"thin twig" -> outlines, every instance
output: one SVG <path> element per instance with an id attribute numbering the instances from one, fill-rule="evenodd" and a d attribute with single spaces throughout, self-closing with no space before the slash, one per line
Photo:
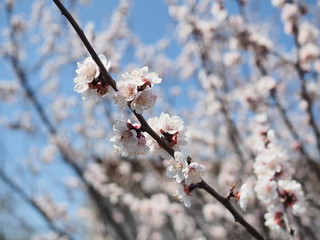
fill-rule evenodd
<path id="1" fill-rule="evenodd" d="M 200 181 L 202 182 L 198 183 L 198 188 L 204 189 L 204 190 L 210 194 L 222 204 L 225 208 L 229 210 L 229 211 L 233 216 L 236 222 L 239 222 L 251 235 L 257 239 L 262 240 L 266 239 L 251 225 L 243 218 L 239 212 L 235 209 L 227 198 L 223 197 L 219 194 L 210 186 L 204 181 Z"/>

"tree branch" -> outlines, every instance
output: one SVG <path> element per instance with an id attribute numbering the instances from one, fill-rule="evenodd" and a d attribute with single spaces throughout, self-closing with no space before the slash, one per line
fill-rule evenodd
<path id="1" fill-rule="evenodd" d="M 87 48 L 94 61 L 96 62 L 100 69 L 101 75 L 106 79 L 108 79 L 108 83 L 113 83 L 114 86 L 111 85 L 115 91 L 117 91 L 116 84 L 97 56 L 97 55 L 81 29 L 68 11 L 59 0 L 52 0 L 58 7 L 61 11 L 64 16 L 68 19 L 75 30 Z M 212 188 L 206 183 L 203 181 L 198 184 L 198 187 L 206 191 L 219 201 L 223 205 L 226 207 L 235 218 L 235 220 L 241 224 L 252 236 L 259 240 L 264 240 L 261 234 L 242 217 L 231 204 L 230 202 L 226 200 L 220 195 Z M 143 130 L 152 136 L 158 143 L 160 145 L 174 158 L 174 150 L 156 133 L 152 129 L 142 115 L 137 113 L 131 110 L 140 122 L 143 127 Z"/>
<path id="2" fill-rule="evenodd" d="M 236 222 L 238 222 L 255 238 L 260 240 L 264 240 L 265 238 L 251 225 L 246 221 L 232 205 L 228 200 L 228 199 L 223 197 L 218 193 L 210 186 L 204 181 L 201 181 L 197 186 L 199 188 L 204 190 L 214 197 L 217 200 L 232 214 Z"/>

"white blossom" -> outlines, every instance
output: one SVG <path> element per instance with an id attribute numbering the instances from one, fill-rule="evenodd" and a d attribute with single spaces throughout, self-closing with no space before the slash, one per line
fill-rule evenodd
<path id="1" fill-rule="evenodd" d="M 158 74 L 154 72 L 149 72 L 149 70 L 147 66 L 146 66 L 142 68 L 141 69 L 137 68 L 132 71 L 131 74 L 129 74 L 127 73 L 122 75 L 123 79 L 126 81 L 132 82 L 136 84 L 137 86 L 141 86 L 145 84 L 152 86 L 155 84 L 157 84 L 161 83 L 162 79 L 158 77 Z"/>
<path id="2" fill-rule="evenodd" d="M 132 101 L 137 93 L 137 86 L 134 82 L 126 81 L 120 81 L 117 83 L 117 87 L 119 92 L 123 98 L 127 101 Z"/>
<path id="3" fill-rule="evenodd" d="M 307 22 L 303 22 L 300 24 L 299 25 L 298 40 L 301 45 L 303 45 L 310 42 L 313 42 L 318 38 L 319 34 L 319 30 L 313 25 Z"/>
<path id="4" fill-rule="evenodd" d="M 281 180 L 278 182 L 279 190 L 279 194 L 281 198 L 282 202 L 283 205 L 287 208 L 292 208 L 292 210 L 293 214 L 298 215 L 302 214 L 305 210 L 305 201 L 304 194 L 302 190 L 301 184 L 297 182 L 294 180 Z"/>
<path id="5" fill-rule="evenodd" d="M 190 200 L 191 193 L 189 191 L 189 185 L 181 184 L 177 184 L 177 188 L 176 192 L 175 197 L 179 198 L 177 199 L 184 203 L 185 207 L 191 207 L 191 198 Z"/>
<path id="6" fill-rule="evenodd" d="M 100 97 L 105 95 L 108 91 L 108 85 L 101 79 L 99 79 L 100 71 L 99 67 L 91 57 L 87 57 L 83 62 L 77 62 L 78 69 L 76 71 L 77 75 L 74 79 L 75 86 L 73 90 L 81 94 L 84 100 L 91 100 L 93 99 L 97 101 Z M 111 65 L 111 63 L 107 61 L 106 57 L 100 53 L 99 57 L 101 61 L 108 72 Z"/>
<path id="7" fill-rule="evenodd" d="M 187 184 L 191 184 L 191 183 L 195 184 L 202 181 L 202 178 L 204 174 L 204 170 L 205 170 L 204 166 L 195 162 L 193 162 L 189 164 L 188 167 L 185 172 L 185 183 Z"/>
<path id="8" fill-rule="evenodd" d="M 297 5 L 296 4 L 286 3 L 283 6 L 282 10 L 282 14 L 281 17 L 284 23 L 285 31 L 288 34 L 292 34 L 294 29 L 293 27 L 297 20 L 299 13 L 299 9 Z"/>
<path id="9" fill-rule="evenodd" d="M 276 7 L 282 7 L 284 4 L 286 0 L 272 0 L 272 5 Z"/>
<path id="10" fill-rule="evenodd" d="M 166 176 L 169 178 L 175 178 L 177 182 L 177 183 L 181 183 L 184 179 L 185 176 L 184 175 L 186 170 L 188 166 L 187 160 L 185 156 L 180 152 L 177 152 L 177 150 L 174 154 L 175 159 L 171 162 L 170 167 L 169 165 L 166 169 Z"/>
<path id="11" fill-rule="evenodd" d="M 141 114 L 142 114 L 144 110 L 148 110 L 152 108 L 154 105 L 156 100 L 156 96 L 152 95 L 152 93 L 150 89 L 147 89 L 143 91 L 137 93 L 134 100 L 131 103 L 131 109 L 135 111 L 136 113 Z"/>
<path id="12" fill-rule="evenodd" d="M 81 78 L 87 82 L 88 83 L 92 82 L 92 81 L 100 75 L 100 70 L 96 63 L 95 62 L 91 57 L 87 57 L 82 63 L 78 62 L 77 64 L 78 68 L 76 71 L 76 74 L 77 72 L 79 78 Z M 103 64 L 107 70 L 110 68 L 111 64 L 111 62 L 107 62 L 107 60 L 105 56 L 101 54 L 98 56 Z"/>
<path id="13" fill-rule="evenodd" d="M 152 118 L 148 119 L 148 123 L 153 130 L 176 151 L 180 151 L 181 147 L 187 144 L 186 138 L 184 130 L 183 120 L 177 116 L 170 116 L 164 113 L 161 113 L 160 117 Z M 159 154 L 165 158 L 170 158 L 170 155 L 152 138 L 148 136 L 148 145 L 153 153 Z"/>
<path id="14" fill-rule="evenodd" d="M 276 181 L 270 179 L 266 177 L 262 178 L 259 178 L 254 189 L 256 193 L 259 200 L 267 204 L 271 202 L 277 198 L 278 196 L 277 189 L 277 185 Z"/>
<path id="15" fill-rule="evenodd" d="M 142 114 L 144 110 L 148 110 L 154 106 L 156 100 L 156 96 L 152 94 L 151 90 L 150 90 L 153 85 L 161 82 L 161 79 L 159 78 L 157 73 L 148 71 L 148 67 L 144 67 L 140 69 L 134 69 L 130 74 L 126 73 L 122 75 L 122 81 L 119 81 L 117 85 L 119 91 L 115 93 L 114 101 L 121 111 L 127 103 L 130 103 L 130 108 L 139 114 Z"/>
<path id="16" fill-rule="evenodd" d="M 280 207 L 279 206 L 277 207 L 273 205 L 269 205 L 267 213 L 264 216 L 266 221 L 265 222 L 265 226 L 266 226 L 273 230 L 280 232 L 285 228 L 284 213 L 283 209 Z"/>
<path id="17" fill-rule="evenodd" d="M 130 121 L 126 122 L 124 120 L 120 119 L 115 124 L 113 128 L 114 132 L 114 136 L 109 140 L 113 142 L 113 147 L 118 151 L 119 151 L 122 156 L 126 156 L 133 157 L 139 155 L 144 155 L 149 151 L 149 147 L 146 144 L 146 139 L 139 126 L 135 126 L 130 123 Z"/>
<path id="18" fill-rule="evenodd" d="M 241 56 L 239 52 L 237 51 L 231 51 L 226 53 L 225 53 L 223 57 L 223 61 L 226 66 L 234 66 L 240 63 L 241 61 Z"/>
<path id="19" fill-rule="evenodd" d="M 245 211 L 247 207 L 249 201 L 251 201 L 253 199 L 254 195 L 252 188 L 248 183 L 246 183 L 242 185 L 237 195 L 236 193 L 236 198 L 238 199 L 240 207 Z"/>
<path id="20" fill-rule="evenodd" d="M 299 56 L 302 63 L 306 63 L 307 62 L 312 61 L 320 57 L 320 47 L 313 43 L 308 43 L 304 45 L 303 45 L 300 50 Z"/>

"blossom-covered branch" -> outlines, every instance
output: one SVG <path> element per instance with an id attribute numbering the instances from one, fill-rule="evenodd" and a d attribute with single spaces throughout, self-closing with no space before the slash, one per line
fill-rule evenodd
<path id="1" fill-rule="evenodd" d="M 111 78 L 106 68 L 108 66 L 106 62 L 102 63 L 103 57 L 96 54 L 80 28 L 75 22 L 67 10 L 59 1 L 53 0 L 70 22 L 75 29 L 81 39 L 85 44 L 94 61 L 96 61 L 97 67 L 92 63 L 91 58 L 87 58 L 83 63 L 79 63 L 77 72 L 78 76 L 75 79 L 76 86 L 75 90 L 80 93 L 87 99 L 87 93 L 104 95 L 110 90 L 104 90 L 102 94 L 99 90 L 101 87 L 106 88 L 112 83 L 112 88 L 116 91 L 114 99 L 121 110 L 125 102 L 140 121 L 141 126 L 133 124 L 129 121 L 119 120 L 114 127 L 116 135 L 111 139 L 115 144 L 115 148 L 125 156 L 133 156 L 143 154 L 148 150 L 146 145 L 147 141 L 143 133 L 144 131 L 150 134 L 156 145 L 152 147 L 153 151 L 157 149 L 160 150 L 160 155 L 166 158 L 166 152 L 162 153 L 162 147 L 169 155 L 174 158 L 171 165 L 167 168 L 167 176 L 171 178 L 175 178 L 179 185 L 177 194 L 184 202 L 187 207 L 191 206 L 189 198 L 192 189 L 191 184 L 200 184 L 204 190 L 213 192 L 205 183 L 202 178 L 204 168 L 179 152 L 180 148 L 179 144 L 185 145 L 183 138 L 183 122 L 179 117 L 175 116 L 171 117 L 166 114 L 162 114 L 159 118 L 149 119 L 147 123 L 141 114 L 145 109 L 149 109 L 155 103 L 155 97 L 149 91 L 152 85 L 160 82 L 153 73 L 150 74 L 143 69 L 136 69 L 130 74 L 127 73 L 123 75 L 124 81 L 119 83 L 119 87 L 115 86 L 115 81 Z M 229 206 L 227 209 L 234 215 L 236 220 L 247 229 L 248 232 L 257 239 L 264 239 L 261 234 L 245 221 L 238 212 Z M 103 79 L 111 79 L 106 83 L 100 80 L 100 74 Z M 221 202 L 222 197 L 218 194 L 214 195 Z M 151 138 L 149 146 L 153 145 Z M 146 96 L 142 97 L 143 93 Z"/>

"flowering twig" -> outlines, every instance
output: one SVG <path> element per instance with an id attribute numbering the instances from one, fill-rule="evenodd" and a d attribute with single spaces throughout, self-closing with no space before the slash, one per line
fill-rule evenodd
<path id="1" fill-rule="evenodd" d="M 112 78 L 102 63 L 89 42 L 83 32 L 79 26 L 68 11 L 59 0 L 52 0 L 58 7 L 61 11 L 62 15 L 66 16 L 69 21 L 87 48 L 90 54 L 100 69 L 101 76 L 107 81 L 107 84 L 111 85 L 114 90 L 117 91 L 116 83 Z M 201 182 L 196 185 L 191 185 L 193 189 L 197 187 L 206 191 L 219 201 L 223 205 L 225 206 L 234 217 L 236 221 L 240 223 L 251 235 L 257 239 L 264 239 L 262 235 L 241 216 L 231 204 L 228 200 L 220 195 L 212 188 L 208 184 L 202 180 Z M 162 147 L 174 158 L 174 152 L 173 148 L 168 145 L 149 125 L 142 115 L 137 113 L 130 108 L 141 124 L 141 131 L 144 131 L 151 135 L 161 147 Z"/>

